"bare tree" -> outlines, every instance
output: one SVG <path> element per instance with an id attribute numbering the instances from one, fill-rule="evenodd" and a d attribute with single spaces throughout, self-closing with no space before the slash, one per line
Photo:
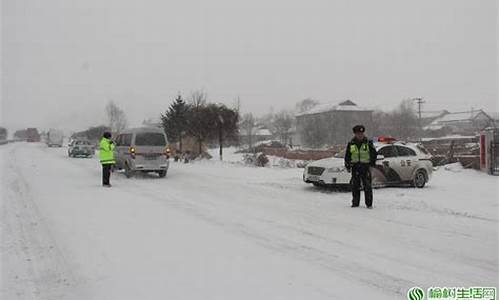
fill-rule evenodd
<path id="1" fill-rule="evenodd" d="M 186 120 L 186 129 L 188 134 L 196 139 L 198 146 L 198 154 L 201 155 L 203 154 L 203 143 L 206 142 L 213 132 L 214 121 L 211 120 L 210 111 L 207 107 L 207 96 L 205 92 L 201 90 L 198 90 L 191 93 L 190 100 L 186 113 L 187 117 Z"/>
<path id="2" fill-rule="evenodd" d="M 201 107 L 206 105 L 207 101 L 207 93 L 202 90 L 198 90 L 191 92 L 191 93 L 189 101 L 189 104 L 194 107 Z"/>
<path id="3" fill-rule="evenodd" d="M 386 135 L 392 135 L 394 131 L 394 128 L 392 128 L 391 114 L 380 110 L 377 110 L 372 113 L 372 117 L 373 123 L 372 131 L 375 136 Z"/>
<path id="4" fill-rule="evenodd" d="M 127 125 L 127 119 L 125 114 L 123 110 L 115 104 L 113 100 L 109 100 L 106 106 L 106 112 L 108 120 L 108 124 L 112 131 L 112 132 L 117 133 L 125 129 Z"/>
<path id="5" fill-rule="evenodd" d="M 305 99 L 296 103 L 296 112 L 299 113 L 303 113 L 311 109 L 319 104 L 320 103 L 316 100 L 310 98 L 306 98 L 308 99 Z"/>
<path id="6" fill-rule="evenodd" d="M 253 142 L 255 134 L 256 122 L 255 118 L 254 118 L 253 114 L 249 113 L 247 113 L 243 115 L 240 125 L 240 129 L 241 128 L 246 138 L 246 142 L 247 142 L 250 150 L 253 146 Z"/>
<path id="7" fill-rule="evenodd" d="M 419 128 L 418 119 L 411 100 L 405 100 L 400 103 L 397 109 L 390 112 L 376 111 L 373 114 L 373 133 L 376 135 L 389 135 L 401 139 L 410 139 L 417 136 Z"/>
<path id="8" fill-rule="evenodd" d="M 270 108 L 269 106 L 268 112 L 261 116 L 257 118 L 258 117 L 255 118 L 256 126 L 259 126 L 259 128 L 266 128 L 270 130 L 273 128 L 273 121 L 275 117 L 275 113 L 274 108 L 272 105 Z"/>
<path id="9" fill-rule="evenodd" d="M 206 108 L 206 117 L 214 123 L 212 130 L 212 138 L 218 142 L 219 146 L 219 152 L 220 160 L 223 161 L 223 149 L 224 143 L 232 140 L 236 140 L 237 136 L 238 130 L 239 115 L 236 109 L 231 109 L 222 104 L 208 104 Z"/>
<path id="10" fill-rule="evenodd" d="M 297 123 L 298 133 L 300 136 L 303 143 L 309 147 L 318 148 L 322 147 L 328 143 L 328 132 L 332 130 L 326 126 L 330 123 L 324 121 L 317 117 L 311 118 L 302 118 L 297 118 Z"/>
<path id="11" fill-rule="evenodd" d="M 272 126 L 273 130 L 279 138 L 281 142 L 281 143 L 285 144 L 289 143 L 290 135 L 290 130 L 292 127 L 294 122 L 294 118 L 292 113 L 285 111 L 280 111 L 279 113 L 275 114 L 272 122 Z"/>
<path id="12" fill-rule="evenodd" d="M 409 139 L 417 136 L 419 129 L 419 124 L 417 116 L 414 108 L 414 104 L 411 99 L 402 101 L 399 106 L 396 110 L 392 112 L 392 128 L 396 129 L 394 135 L 402 139 Z"/>

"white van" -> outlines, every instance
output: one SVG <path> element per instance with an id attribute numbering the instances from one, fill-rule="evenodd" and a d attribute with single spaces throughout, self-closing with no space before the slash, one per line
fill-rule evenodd
<path id="1" fill-rule="evenodd" d="M 144 127 L 125 130 L 118 135 L 115 140 L 115 159 L 117 168 L 125 170 L 125 174 L 127 178 L 133 177 L 134 173 L 141 172 L 147 173 L 152 172 L 158 173 L 160 177 L 165 177 L 169 167 L 169 158 L 170 152 L 167 147 L 168 143 L 167 137 L 162 128 Z"/>
<path id="2" fill-rule="evenodd" d="M 63 145 L 64 134 L 63 133 L 61 130 L 54 129 L 50 129 L 47 135 L 47 138 L 46 143 L 48 147 L 54 147 L 52 146 L 58 147 L 62 147 Z"/>

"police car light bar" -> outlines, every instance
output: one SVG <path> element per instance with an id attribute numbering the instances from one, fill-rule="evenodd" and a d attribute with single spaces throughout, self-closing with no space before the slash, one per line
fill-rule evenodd
<path id="1" fill-rule="evenodd" d="M 391 137 L 384 136 L 380 136 L 379 138 L 378 136 L 378 142 L 385 143 L 393 143 L 397 140 L 395 138 Z"/>

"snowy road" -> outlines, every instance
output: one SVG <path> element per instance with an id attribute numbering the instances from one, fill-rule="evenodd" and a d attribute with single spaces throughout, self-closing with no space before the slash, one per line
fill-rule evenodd
<path id="1" fill-rule="evenodd" d="M 41 144 L 16 143 L 0 146 L 2 178 L 1 228 L 2 232 L 1 299 L 318 299 L 389 299 L 404 299 L 406 291 L 412 286 L 498 286 L 498 178 L 473 171 L 456 168 L 436 172 L 428 187 L 421 189 L 393 188 L 374 191 L 375 209 L 350 209 L 350 194 L 319 190 L 302 183 L 300 169 L 251 168 L 227 163 L 207 162 L 186 165 L 173 163 L 166 180 L 150 176 L 128 179 L 121 174 L 112 174 L 113 189 L 100 188 L 100 168 L 96 159 L 69 159 L 64 149 L 50 149 Z"/>

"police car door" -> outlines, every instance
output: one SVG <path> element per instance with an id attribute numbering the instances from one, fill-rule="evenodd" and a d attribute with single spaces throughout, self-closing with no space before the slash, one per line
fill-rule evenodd
<path id="1" fill-rule="evenodd" d="M 396 147 L 398 152 L 398 156 L 401 167 L 399 173 L 403 181 L 409 181 L 413 179 L 413 174 L 418 162 L 418 160 L 415 151 L 405 146 L 398 145 L 394 147 Z"/>
<path id="2" fill-rule="evenodd" d="M 401 181 L 401 178 L 398 172 L 400 168 L 400 163 L 398 155 L 397 150 L 394 145 L 386 145 L 378 150 L 378 155 L 384 156 L 383 160 L 377 161 L 376 168 L 382 172 L 385 177 L 386 183 L 397 183 Z"/>

